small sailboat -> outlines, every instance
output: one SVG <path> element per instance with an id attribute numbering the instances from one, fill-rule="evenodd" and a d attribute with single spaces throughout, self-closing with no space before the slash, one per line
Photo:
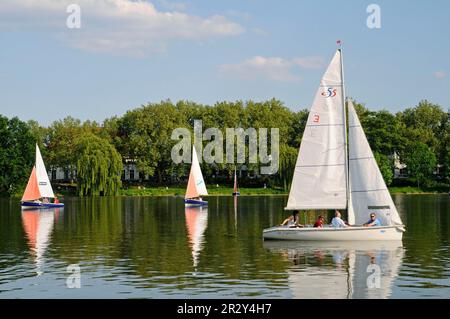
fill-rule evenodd
<path id="1" fill-rule="evenodd" d="M 308 227 L 300 228 L 272 227 L 263 231 L 263 239 L 319 241 L 387 240 L 401 240 L 405 229 L 384 181 L 351 101 L 348 102 L 348 124 L 345 103 L 345 94 L 343 74 L 342 51 L 338 49 L 322 79 L 310 112 L 302 139 L 286 210 L 333 210 L 338 209 L 347 210 L 350 227 L 340 228 L 329 227 L 319 228 Z M 369 227 L 362 227 L 371 213 L 375 213 L 383 226 Z M 348 148 L 347 145 L 347 126 L 348 128 Z"/>
<path id="2" fill-rule="evenodd" d="M 237 174 L 236 169 L 235 167 L 234 176 L 234 183 L 233 196 L 239 196 L 240 194 L 238 187 L 237 180 Z"/>
<path id="3" fill-rule="evenodd" d="M 208 195 L 206 187 L 201 170 L 196 151 L 194 146 L 192 152 L 192 161 L 190 173 L 187 188 L 184 203 L 185 201 L 185 206 L 189 207 L 202 206 L 207 206 L 208 202 L 202 200 L 201 196 Z"/>
<path id="4" fill-rule="evenodd" d="M 21 203 L 22 208 L 49 208 L 62 207 L 65 205 L 63 203 L 59 203 L 55 197 L 42 157 L 40 150 L 36 143 L 36 157 L 35 164 L 33 168 L 24 193 L 22 198 Z M 55 202 L 51 203 L 50 200 L 55 198 Z"/>

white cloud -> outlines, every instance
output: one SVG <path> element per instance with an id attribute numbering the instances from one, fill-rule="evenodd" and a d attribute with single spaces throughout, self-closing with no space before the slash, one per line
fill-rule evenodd
<path id="1" fill-rule="evenodd" d="M 293 61 L 295 64 L 303 68 L 308 69 L 320 69 L 326 66 L 324 59 L 321 57 L 314 56 L 312 57 L 304 57 L 294 58 Z"/>
<path id="2" fill-rule="evenodd" d="M 279 57 L 270 57 L 268 58 L 260 56 L 256 56 L 238 64 L 226 64 L 219 66 L 219 70 L 223 73 L 236 75 L 242 78 L 247 79 L 259 78 L 261 77 L 269 80 L 287 82 L 298 80 L 297 76 L 291 72 L 292 63 Z"/>
<path id="3" fill-rule="evenodd" d="M 67 29 L 66 20 L 69 15 L 66 11 L 68 5 L 74 2 L 74 0 L 3 0 L 0 10 L 0 29 L 34 30 L 45 29 L 55 33 L 61 39 L 73 47 L 96 52 L 107 52 L 117 54 L 145 55 L 150 51 L 159 51 L 167 46 L 170 41 L 179 40 L 195 40 L 199 41 L 217 37 L 234 36 L 244 33 L 244 28 L 239 24 L 231 21 L 220 15 L 214 15 L 205 18 L 175 11 L 166 12 L 158 11 L 152 3 L 144 1 L 118 0 L 81 0 L 75 1 L 81 6 L 81 29 Z M 176 10 L 177 5 L 174 1 L 172 9 Z M 182 8 L 178 4 L 178 9 Z"/>
<path id="4" fill-rule="evenodd" d="M 158 0 L 162 7 L 169 10 L 182 11 L 186 10 L 188 6 L 188 3 L 186 2 L 179 2 L 164 0 Z"/>
<path id="5" fill-rule="evenodd" d="M 244 79 L 249 79 L 262 78 L 273 81 L 282 82 L 290 82 L 297 81 L 301 78 L 295 73 L 295 68 L 322 68 L 324 65 L 322 58 L 316 57 L 312 57 L 285 59 L 278 57 L 269 57 L 255 56 L 255 57 L 248 59 L 241 63 L 233 64 L 224 64 L 219 66 L 219 71 L 224 74 L 234 75 Z"/>
<path id="6" fill-rule="evenodd" d="M 434 75 L 437 79 L 441 79 L 445 78 L 447 74 L 445 73 L 447 72 L 442 71 L 438 71 L 434 73 Z"/>

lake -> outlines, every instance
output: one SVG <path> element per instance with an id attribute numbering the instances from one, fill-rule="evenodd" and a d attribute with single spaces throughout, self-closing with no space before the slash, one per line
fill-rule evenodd
<path id="1" fill-rule="evenodd" d="M 407 230 L 401 243 L 314 243 L 262 241 L 262 229 L 280 223 L 288 214 L 283 209 L 287 200 L 287 196 L 209 197 L 208 209 L 185 209 L 182 197 L 157 197 L 66 198 L 64 210 L 22 211 L 18 200 L 0 199 L 0 298 L 450 298 L 450 251 L 449 247 L 450 197 L 446 195 L 395 195 L 394 200 Z M 312 223 L 319 212 L 301 213 L 301 221 Z M 331 211 L 326 218 L 331 220 Z"/>

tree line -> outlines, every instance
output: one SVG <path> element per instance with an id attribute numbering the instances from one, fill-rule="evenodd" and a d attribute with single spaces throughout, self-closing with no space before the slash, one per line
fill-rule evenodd
<path id="1" fill-rule="evenodd" d="M 132 159 L 139 171 L 151 177 L 147 184 L 166 186 L 189 174 L 189 164 L 174 164 L 171 159 L 171 150 L 177 141 L 170 139 L 174 128 L 184 127 L 193 130 L 195 120 L 202 120 L 204 129 L 212 127 L 219 128 L 225 136 L 225 128 L 279 128 L 280 157 L 278 174 L 262 177 L 252 182 L 273 187 L 289 188 L 304 128 L 309 114 L 308 110 L 293 111 L 277 99 L 260 102 L 249 101 L 219 102 L 213 105 L 204 105 L 189 101 L 151 103 L 128 111 L 122 116 L 111 117 L 100 123 L 93 121 L 81 121 L 69 116 L 46 127 L 33 120 L 25 122 L 15 117 L 10 119 L 0 115 L 0 194 L 12 195 L 21 191 L 24 187 L 34 162 L 34 142 L 39 144 L 48 169 L 61 168 L 70 174 L 76 170 L 76 176 L 70 176 L 77 184 L 77 191 L 80 196 L 117 194 L 120 189 L 123 164 Z M 429 187 L 437 184 L 448 185 L 450 181 L 450 138 L 449 125 L 450 113 L 441 106 L 425 100 L 415 106 L 394 114 L 386 110 L 371 111 L 358 102 L 355 106 L 359 117 L 386 183 L 390 185 L 393 181 L 393 153 L 397 154 L 401 162 L 406 164 L 410 180 L 419 187 Z M 203 163 L 201 167 L 208 182 L 218 182 L 217 170 L 227 177 L 224 182 L 232 179 L 235 164 L 219 163 L 216 167 Z M 259 168 L 260 163 L 245 163 L 250 171 Z"/>

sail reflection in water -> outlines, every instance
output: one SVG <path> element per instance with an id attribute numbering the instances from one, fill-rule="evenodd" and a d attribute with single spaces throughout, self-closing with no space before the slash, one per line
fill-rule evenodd
<path id="1" fill-rule="evenodd" d="M 293 263 L 288 270 L 288 282 L 293 298 L 301 299 L 312 298 L 329 298 L 346 299 L 389 298 L 392 292 L 393 284 L 398 275 L 404 253 L 401 242 L 318 242 L 312 245 L 302 242 L 264 241 L 264 247 L 273 252 L 280 253 Z"/>
<path id="2" fill-rule="evenodd" d="M 37 209 L 35 210 L 22 210 L 22 221 L 25 232 L 28 238 L 28 242 L 31 252 L 32 257 L 36 266 L 36 272 L 39 276 L 43 273 L 42 269 L 44 262 L 44 254 L 50 242 L 51 235 L 54 225 L 55 220 L 59 218 L 60 209 L 55 209 L 41 210 Z"/>
<path id="3" fill-rule="evenodd" d="M 196 271 L 199 260 L 200 253 L 203 248 L 204 240 L 204 233 L 207 227 L 208 217 L 208 209 L 205 207 L 186 207 L 185 212 L 186 224 L 188 232 L 189 241 L 192 253 L 193 261 L 193 265 Z"/>

